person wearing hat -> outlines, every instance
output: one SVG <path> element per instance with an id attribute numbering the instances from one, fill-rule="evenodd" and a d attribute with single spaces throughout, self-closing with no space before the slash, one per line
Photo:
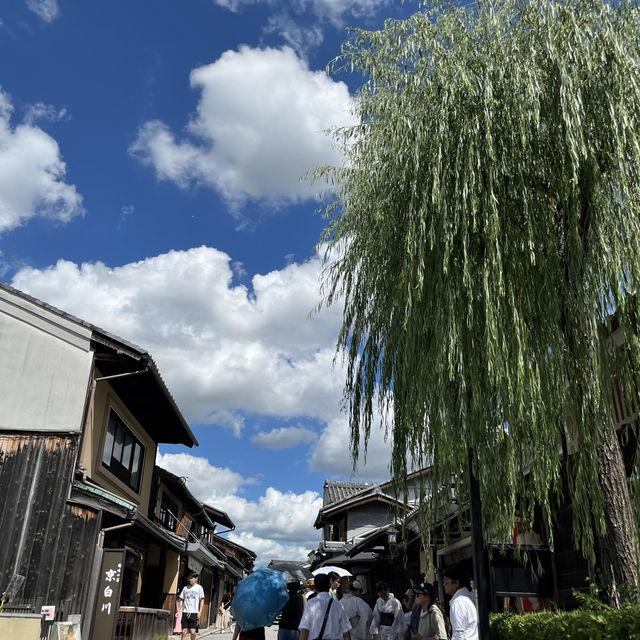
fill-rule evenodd
<path id="1" fill-rule="evenodd" d="M 302 595 L 306 601 L 317 596 L 317 591 L 315 585 L 314 578 L 308 581 L 305 587 L 305 589 Z"/>
<path id="2" fill-rule="evenodd" d="M 416 593 L 416 600 L 421 607 L 421 611 L 418 629 L 410 628 L 411 637 L 415 640 L 447 640 L 447 635 L 444 617 L 442 612 L 436 603 L 436 595 L 434 587 L 429 583 L 422 583 L 413 587 Z"/>
<path id="3" fill-rule="evenodd" d="M 352 640 L 366 640 L 369 627 L 373 614 L 370 607 L 359 595 L 362 591 L 361 585 L 358 580 L 354 580 L 350 585 L 340 601 L 352 627 L 350 634 Z"/>

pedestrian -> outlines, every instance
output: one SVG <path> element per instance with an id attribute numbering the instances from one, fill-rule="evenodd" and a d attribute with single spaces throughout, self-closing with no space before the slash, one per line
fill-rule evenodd
<path id="1" fill-rule="evenodd" d="M 350 632 L 351 640 L 367 640 L 368 632 L 373 615 L 371 607 L 361 598 L 362 590 L 361 584 L 358 580 L 354 580 L 348 587 L 348 591 L 343 596 L 340 602 L 350 623 L 352 628 Z"/>
<path id="2" fill-rule="evenodd" d="M 229 592 L 225 590 L 221 599 L 218 610 L 218 617 L 216 626 L 221 630 L 225 630 L 231 626 L 231 615 L 229 611 L 230 603 L 231 605 L 232 598 Z"/>
<path id="3" fill-rule="evenodd" d="M 418 629 L 421 610 L 420 605 L 416 602 L 414 602 L 411 612 L 411 614 L 405 635 L 407 639 L 410 635 L 409 628 Z M 426 577 L 421 573 L 416 573 L 411 576 L 410 581 L 411 589 L 425 582 L 424 578 Z"/>
<path id="4" fill-rule="evenodd" d="M 381 581 L 376 584 L 376 591 L 379 596 L 375 604 L 373 611 L 373 619 L 370 628 L 371 636 L 376 640 L 403 640 L 405 630 L 404 617 L 401 603 L 390 591 L 389 585 L 385 582 Z"/>
<path id="5" fill-rule="evenodd" d="M 198 582 L 199 573 L 193 571 L 189 576 L 188 580 L 189 584 L 183 588 L 178 598 L 183 603 L 182 612 L 182 639 L 186 640 L 188 632 L 190 634 L 191 640 L 195 640 L 199 627 L 204 600 L 204 592 L 202 587 Z"/>
<path id="6" fill-rule="evenodd" d="M 180 599 L 176 599 L 176 609 L 174 630 L 173 631 L 174 635 L 182 635 L 182 622 L 181 624 L 182 616 L 182 609 L 183 603 Z"/>
<path id="7" fill-rule="evenodd" d="M 342 597 L 340 581 L 340 577 L 339 574 L 331 570 L 328 574 L 330 582 L 329 594 L 333 599 L 337 601 L 341 599 Z"/>
<path id="8" fill-rule="evenodd" d="M 452 629 L 452 640 L 478 640 L 478 617 L 475 602 L 471 593 L 464 585 L 462 575 L 456 568 L 452 568 L 446 569 L 443 575 L 443 589 L 447 595 L 452 596 L 450 602 L 450 621 Z"/>
<path id="9" fill-rule="evenodd" d="M 447 640 L 447 634 L 445 622 L 443 614 L 436 602 L 437 599 L 434 587 L 429 583 L 423 583 L 415 587 L 416 593 L 416 599 L 421 607 L 421 611 L 418 629 L 410 629 L 412 640 Z"/>
<path id="10" fill-rule="evenodd" d="M 416 593 L 413 588 L 408 588 L 405 592 L 402 602 L 404 617 L 405 630 L 404 635 L 405 639 L 410 637 L 411 619 L 413 615 L 413 609 L 416 603 Z"/>
<path id="11" fill-rule="evenodd" d="M 316 597 L 318 595 L 318 591 L 315 585 L 315 580 L 311 580 L 309 584 L 309 591 L 304 594 L 307 601 L 307 602 L 311 599 Z"/>
<path id="12" fill-rule="evenodd" d="M 264 626 L 259 627 L 252 629 L 243 630 L 236 621 L 233 635 L 232 640 L 265 640 L 265 633 Z"/>
<path id="13" fill-rule="evenodd" d="M 306 602 L 299 590 L 300 585 L 299 581 L 286 584 L 289 594 L 289 599 L 282 608 L 280 622 L 279 620 L 278 640 L 299 640 L 299 624 L 301 620 Z"/>
<path id="14" fill-rule="evenodd" d="M 308 599 L 299 625 L 300 635 L 299 640 L 350 640 L 350 632 L 351 626 L 343 608 L 341 604 L 330 597 L 329 593 L 330 583 L 329 576 L 325 574 L 317 574 L 314 579 L 314 584 L 317 591 L 316 597 Z"/>
<path id="15" fill-rule="evenodd" d="M 303 594 L 302 594 L 305 601 L 313 594 L 311 593 L 315 594 L 314 586 L 314 582 L 313 579 L 309 580 L 310 581 L 305 582 L 303 590 Z"/>

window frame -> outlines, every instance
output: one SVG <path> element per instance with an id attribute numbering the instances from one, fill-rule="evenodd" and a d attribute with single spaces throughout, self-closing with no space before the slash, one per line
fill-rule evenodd
<path id="1" fill-rule="evenodd" d="M 170 495 L 164 490 L 162 490 L 159 513 L 158 519 L 165 528 L 175 533 L 179 525 L 178 510 L 178 505 Z"/>
<path id="2" fill-rule="evenodd" d="M 130 489 L 139 494 L 141 485 L 145 459 L 145 446 L 113 407 L 110 406 L 101 460 L 103 467 Z"/>

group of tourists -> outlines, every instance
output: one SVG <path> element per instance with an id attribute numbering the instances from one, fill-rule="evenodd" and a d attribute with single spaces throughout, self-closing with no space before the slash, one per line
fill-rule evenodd
<path id="1" fill-rule="evenodd" d="M 424 575 L 418 574 L 412 577 L 402 603 L 391 593 L 389 585 L 382 580 L 376 584 L 377 597 L 373 610 L 363 598 L 362 584 L 357 580 L 346 581 L 343 594 L 340 577 L 334 572 L 316 575 L 312 585 L 301 591 L 299 582 L 287 584 L 289 598 L 282 609 L 277 640 L 478 640 L 478 618 L 475 598 L 464 583 L 462 575 L 454 569 L 448 569 L 443 573 L 442 590 L 450 597 L 448 617 L 433 584 L 424 581 Z M 182 591 L 178 599 L 182 626 L 182 639 L 186 640 L 188 634 L 194 640 L 200 621 L 204 596 L 202 588 L 197 582 L 198 573 L 191 573 L 188 584 Z M 264 626 L 254 629 L 243 629 L 235 622 L 232 640 L 265 640 Z M 233 623 L 228 611 L 232 596 L 225 591 L 219 610 L 226 628 Z"/>
<path id="2" fill-rule="evenodd" d="M 424 575 L 420 574 L 412 577 L 410 581 L 411 586 L 406 592 L 402 603 L 390 592 L 388 583 L 380 582 L 375 586 L 378 596 L 373 612 L 373 619 L 370 630 L 371 640 L 478 640 L 478 619 L 475 599 L 464 583 L 462 575 L 453 567 L 443 574 L 442 587 L 445 594 L 450 597 L 448 617 L 433 584 L 424 581 Z"/>

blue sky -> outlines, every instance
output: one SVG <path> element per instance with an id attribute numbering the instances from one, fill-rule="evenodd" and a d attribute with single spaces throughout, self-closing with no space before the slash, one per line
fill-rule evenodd
<path id="1" fill-rule="evenodd" d="M 343 371 L 333 360 L 341 309 L 337 306 L 308 319 L 319 298 L 320 262 L 312 251 L 323 226 L 314 187 L 298 178 L 321 163 L 339 164 L 342 158 L 322 131 L 354 122 L 349 108 L 359 78 L 327 76 L 325 66 L 338 52 L 349 25 L 375 29 L 385 18 L 406 16 L 418 6 L 394 0 L 132 0 L 128 2 L 69 2 L 62 0 L 5 0 L 0 7 L 0 279 L 149 350 L 200 443 L 200 448 L 161 447 L 159 464 L 186 478 L 197 497 L 227 511 L 238 527 L 230 538 L 257 551 L 260 564 L 275 558 L 303 559 L 320 537 L 313 527 L 325 478 L 351 478 L 346 418 L 340 411 Z M 381 433 L 373 434 L 366 466 L 360 465 L 355 480 L 386 480 L 389 450 Z"/>

